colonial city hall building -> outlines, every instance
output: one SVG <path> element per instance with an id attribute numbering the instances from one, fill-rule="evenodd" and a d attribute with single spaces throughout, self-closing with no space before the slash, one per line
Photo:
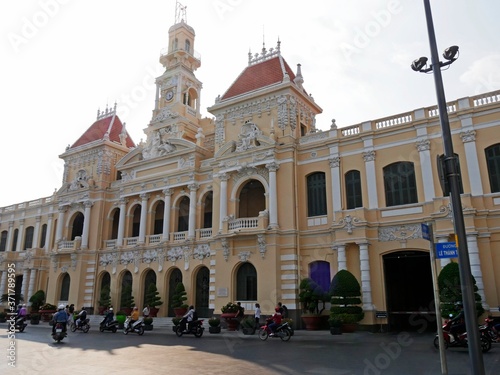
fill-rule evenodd
<path id="1" fill-rule="evenodd" d="M 136 146 L 113 108 L 98 113 L 95 122 L 59 156 L 65 161 L 63 184 L 52 196 L 0 208 L 0 293 L 8 293 L 8 264 L 15 264 L 16 288 L 28 299 L 39 289 L 46 291 L 46 303 L 71 303 L 97 310 L 101 288 L 109 284 L 114 308 L 119 308 L 121 291 L 130 284 L 136 305 L 143 308 L 146 286 L 155 282 L 163 300 L 158 316 L 173 316 L 169 301 L 175 285 L 181 280 L 187 289 L 188 303 L 195 304 L 200 316 L 216 315 L 228 301 L 240 301 L 250 314 L 256 301 L 267 315 L 279 300 L 287 306 L 292 316 L 299 317 L 298 287 L 302 278 L 311 277 L 326 290 L 337 270 L 348 269 L 361 283 L 365 325 L 396 324 L 402 315 L 406 321 L 417 311 L 433 311 L 433 290 L 428 241 L 422 239 L 421 223 L 432 223 L 436 242 L 447 242 L 453 239 L 452 207 L 440 181 L 437 160 L 444 154 L 437 107 L 424 108 L 339 129 L 333 120 L 330 129 L 322 132 L 315 127 L 315 117 L 323 111 L 306 90 L 300 64 L 293 69 L 282 56 L 280 46 L 248 57 L 248 65 L 208 110 L 214 118 L 202 118 L 200 111 L 201 83 L 194 74 L 202 63 L 195 50 L 195 31 L 182 19 L 169 29 L 168 50 L 159 57 L 165 72 L 156 79 L 156 98 L 152 118 L 145 131 L 148 140 Z M 471 266 L 485 309 L 500 305 L 500 91 L 449 101 L 448 107 L 454 150 L 460 161 L 463 211 Z M 378 318 L 376 311 L 388 311 L 388 318 Z M 450 259 L 442 259 L 437 265 L 442 268 Z"/>

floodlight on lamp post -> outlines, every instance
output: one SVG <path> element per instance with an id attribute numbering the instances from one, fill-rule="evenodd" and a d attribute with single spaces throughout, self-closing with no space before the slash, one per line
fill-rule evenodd
<path id="1" fill-rule="evenodd" d="M 468 340 L 469 354 L 471 361 L 472 375 L 481 375 L 485 373 L 476 314 L 474 285 L 472 276 L 460 194 L 459 179 L 460 175 L 453 147 L 441 72 L 441 68 L 452 64 L 458 57 L 459 46 L 451 46 L 444 51 L 443 56 L 447 61 L 443 62 L 439 61 L 431 10 L 429 0 L 423 0 L 424 4 L 431 55 L 431 65 L 427 67 L 428 58 L 422 57 L 412 62 L 411 67 L 414 71 L 426 73 L 432 71 L 434 76 L 439 116 L 442 133 L 444 152 L 444 171 L 450 187 L 450 200 L 452 205 L 455 231 L 458 238 L 458 251 L 460 278 L 462 296 Z"/>

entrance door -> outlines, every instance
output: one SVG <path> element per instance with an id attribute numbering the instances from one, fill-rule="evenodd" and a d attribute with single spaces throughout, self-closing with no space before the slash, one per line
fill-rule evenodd
<path id="1" fill-rule="evenodd" d="M 202 267 L 198 272 L 196 278 L 196 302 L 195 307 L 199 317 L 207 317 L 211 316 L 209 309 L 209 269 L 206 267 Z"/>
<path id="2" fill-rule="evenodd" d="M 180 270 L 176 268 L 176 269 L 172 270 L 169 280 L 168 293 L 168 304 L 169 304 L 167 315 L 170 316 L 175 316 L 174 310 L 173 309 L 170 305 L 171 305 L 172 297 L 176 288 L 177 284 L 182 281 L 182 274 Z"/>
<path id="3" fill-rule="evenodd" d="M 421 251 L 397 251 L 383 256 L 384 266 L 385 286 L 386 292 L 388 316 L 389 330 L 394 331 L 435 331 L 436 329 L 432 277 L 429 253 Z"/>

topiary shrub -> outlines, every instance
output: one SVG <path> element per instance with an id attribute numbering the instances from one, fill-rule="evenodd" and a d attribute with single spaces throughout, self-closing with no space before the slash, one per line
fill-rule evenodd
<path id="1" fill-rule="evenodd" d="M 339 270 L 332 280 L 330 288 L 331 300 L 330 318 L 331 322 L 340 321 L 345 324 L 356 323 L 360 321 L 364 318 L 364 313 L 361 306 L 361 286 L 353 274 L 346 270 Z"/>
<path id="2" fill-rule="evenodd" d="M 101 290 L 100 295 L 100 297 L 98 302 L 99 306 L 106 308 L 110 306 L 111 302 L 110 289 L 109 285 L 105 285 Z"/>
<path id="3" fill-rule="evenodd" d="M 182 282 L 179 282 L 176 286 L 173 294 L 172 295 L 171 307 L 175 309 L 176 308 L 188 308 L 188 305 L 184 303 L 187 299 L 185 288 Z"/>
<path id="4" fill-rule="evenodd" d="M 456 316 L 457 312 L 455 302 L 463 302 L 460 279 L 459 265 L 455 262 L 450 262 L 440 271 L 438 278 L 438 284 L 441 306 L 441 313 L 442 317 L 447 317 L 451 314 Z M 478 317 L 484 313 L 484 309 L 482 306 L 481 296 L 477 292 L 478 290 L 475 279 L 472 275 L 476 309 Z"/>
<path id="5" fill-rule="evenodd" d="M 132 295 L 132 287 L 129 285 L 125 285 L 123 288 L 121 293 L 120 306 L 121 309 L 126 308 L 130 308 L 134 307 L 135 303 L 134 302 L 134 298 Z"/>
<path id="6" fill-rule="evenodd" d="M 31 311 L 34 312 L 38 312 L 43 304 L 45 300 L 45 293 L 43 290 L 39 290 L 36 292 L 30 297 L 29 301 L 31 304 Z"/>
<path id="7" fill-rule="evenodd" d="M 325 307 L 325 303 L 329 298 L 329 294 L 322 289 L 316 282 L 309 278 L 303 278 L 299 286 L 299 299 L 302 304 L 302 309 L 304 313 L 317 314 L 321 314 Z M 321 310 L 320 308 L 320 301 L 323 303 Z"/>
<path id="8" fill-rule="evenodd" d="M 155 284 L 154 283 L 150 283 L 148 287 L 147 292 L 145 298 L 145 304 L 150 306 L 151 308 L 155 308 L 158 306 L 162 305 L 161 296 L 160 298 L 159 293 Z"/>

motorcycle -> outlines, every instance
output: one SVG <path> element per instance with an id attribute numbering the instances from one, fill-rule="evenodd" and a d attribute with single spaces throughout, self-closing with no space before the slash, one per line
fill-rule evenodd
<path id="1" fill-rule="evenodd" d="M 457 338 L 455 340 L 451 332 L 451 320 L 445 320 L 442 327 L 444 342 L 444 346 L 446 350 L 449 347 L 467 347 L 468 343 L 467 332 L 459 333 Z M 482 352 L 484 353 L 488 352 L 491 348 L 491 340 L 481 333 L 480 337 L 481 347 Z M 439 337 L 437 333 L 434 342 L 435 349 L 439 349 Z"/>
<path id="2" fill-rule="evenodd" d="M 290 326 L 289 326 L 288 322 L 283 323 L 277 327 L 273 335 L 269 326 L 272 322 L 271 320 L 267 320 L 265 325 L 260 328 L 259 333 L 259 337 L 263 342 L 269 338 L 267 337 L 275 338 L 279 338 L 283 341 L 289 341 L 292 335 Z"/>
<path id="3" fill-rule="evenodd" d="M 55 330 L 52 334 L 52 338 L 58 343 L 63 340 L 66 335 L 66 334 L 64 331 L 64 327 L 62 323 L 56 323 Z"/>
<path id="4" fill-rule="evenodd" d="M 186 329 L 181 329 L 180 324 L 175 331 L 177 336 L 180 337 L 184 334 L 194 334 L 195 337 L 199 338 L 203 335 L 204 327 L 202 326 L 203 322 L 203 320 L 197 320 L 190 322 L 186 323 Z"/>
<path id="5" fill-rule="evenodd" d="M 110 331 L 111 331 L 114 333 L 116 333 L 118 328 L 118 321 L 116 320 L 109 321 L 105 323 L 106 318 L 104 318 L 100 323 L 99 328 L 100 332 L 104 332 L 105 330 Z"/>
<path id="6" fill-rule="evenodd" d="M 23 332 L 26 327 L 27 327 L 26 318 L 23 316 L 19 317 L 16 317 L 15 324 L 15 329 L 19 331 L 19 332 Z"/>
<path id="7" fill-rule="evenodd" d="M 139 335 L 143 335 L 144 333 L 144 323 L 142 319 L 138 320 L 131 325 L 130 322 L 130 317 L 127 317 L 126 321 L 124 323 L 124 329 L 123 333 L 126 335 L 130 332 L 134 332 L 138 334 Z"/>
<path id="8" fill-rule="evenodd" d="M 486 336 L 492 343 L 498 343 L 500 342 L 500 338 L 494 330 L 493 332 L 493 328 L 495 325 L 495 323 L 493 319 L 489 317 L 485 318 L 485 324 L 479 326 L 479 329 L 482 335 Z"/>
<path id="9" fill-rule="evenodd" d="M 89 318 L 86 318 L 85 321 L 81 322 L 77 325 L 75 320 L 72 322 L 70 328 L 71 332 L 75 332 L 76 330 L 80 330 L 86 333 L 88 332 L 90 328 L 89 321 L 90 321 Z"/>

